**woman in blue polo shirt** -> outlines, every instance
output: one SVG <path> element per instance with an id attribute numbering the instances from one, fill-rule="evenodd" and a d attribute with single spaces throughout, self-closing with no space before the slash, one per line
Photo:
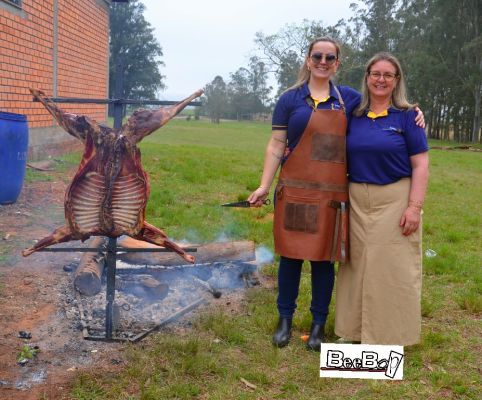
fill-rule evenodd
<path id="1" fill-rule="evenodd" d="M 378 53 L 368 62 L 362 86 L 362 100 L 350 122 L 347 135 L 350 211 L 350 263 L 339 268 L 337 279 L 335 333 L 344 339 L 370 344 L 410 345 L 419 342 L 421 322 L 421 216 L 428 180 L 428 146 L 424 130 L 416 125 L 414 106 L 407 101 L 403 73 L 399 61 L 389 53 Z"/>
<path id="2" fill-rule="evenodd" d="M 250 195 L 249 202 L 258 206 L 266 198 L 278 167 L 282 165 L 275 196 L 274 239 L 276 252 L 281 255 L 278 276 L 278 300 L 279 322 L 272 341 L 275 346 L 282 347 L 288 344 L 291 334 L 292 319 L 296 306 L 303 260 L 311 260 L 312 293 L 311 310 L 313 320 L 307 345 L 308 349 L 319 350 L 324 334 L 324 328 L 334 284 L 334 261 L 339 260 L 345 255 L 346 235 L 342 239 L 341 222 L 348 195 L 345 143 L 347 120 L 360 100 L 360 93 L 348 87 L 336 86 L 330 81 L 339 67 L 340 47 L 332 38 L 320 38 L 310 44 L 296 84 L 282 94 L 274 110 L 272 125 L 273 133 L 267 147 L 260 187 Z"/>

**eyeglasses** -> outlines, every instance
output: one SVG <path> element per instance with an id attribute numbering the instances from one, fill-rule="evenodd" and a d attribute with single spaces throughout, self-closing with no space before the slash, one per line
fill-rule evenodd
<path id="1" fill-rule="evenodd" d="M 330 53 L 325 54 L 323 53 L 318 52 L 311 54 L 311 56 L 310 57 L 313 63 L 318 64 L 323 61 L 322 60 L 324 56 L 325 62 L 325 63 L 329 65 L 333 65 L 337 59 L 337 55 Z"/>
<path id="2" fill-rule="evenodd" d="M 397 74 L 389 73 L 383 73 L 376 71 L 371 71 L 367 73 L 372 79 L 377 80 L 378 80 L 383 77 L 385 81 L 390 82 L 399 76 Z"/>

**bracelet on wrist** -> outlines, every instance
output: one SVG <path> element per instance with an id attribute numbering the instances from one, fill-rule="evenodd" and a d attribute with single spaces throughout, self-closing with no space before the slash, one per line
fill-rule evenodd
<path id="1" fill-rule="evenodd" d="M 417 208 L 422 209 L 423 205 L 423 202 L 414 200 L 409 200 L 408 205 L 408 206 Z"/>

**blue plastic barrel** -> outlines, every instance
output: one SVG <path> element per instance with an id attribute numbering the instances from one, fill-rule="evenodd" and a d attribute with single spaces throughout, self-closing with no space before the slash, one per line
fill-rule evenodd
<path id="1" fill-rule="evenodd" d="M 22 189 L 25 173 L 28 150 L 28 127 L 26 115 L 4 112 L 0 112 L 0 204 L 10 204 L 16 201 Z"/>

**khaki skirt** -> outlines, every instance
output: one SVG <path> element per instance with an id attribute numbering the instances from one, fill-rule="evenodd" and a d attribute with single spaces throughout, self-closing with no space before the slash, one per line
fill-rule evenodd
<path id="1" fill-rule="evenodd" d="M 422 221 L 418 230 L 408 237 L 402 235 L 402 231 L 399 225 L 401 217 L 407 206 L 411 182 L 408 177 L 395 183 L 387 185 L 379 185 L 350 183 L 349 189 L 350 201 L 350 262 L 339 267 L 336 288 L 336 300 L 335 333 L 342 338 L 369 344 L 411 345 L 420 342 L 421 323 L 422 250 L 421 246 Z"/>

